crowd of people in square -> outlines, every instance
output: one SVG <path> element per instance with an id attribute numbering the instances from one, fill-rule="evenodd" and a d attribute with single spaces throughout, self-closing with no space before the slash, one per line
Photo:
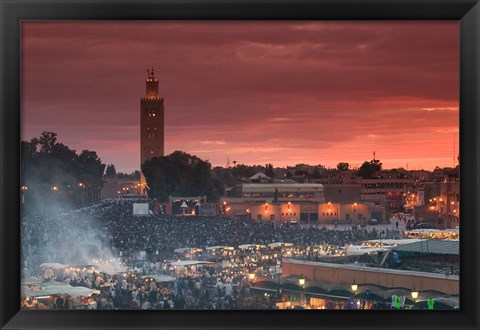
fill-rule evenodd
<path id="1" fill-rule="evenodd" d="M 101 309 L 221 309 L 274 308 L 274 301 L 262 296 L 262 300 L 252 299 L 249 291 L 250 283 L 248 276 L 235 277 L 214 267 L 199 268 L 198 272 L 187 274 L 178 274 L 174 282 L 160 282 L 140 276 L 152 271 L 162 272 L 167 266 L 164 259 L 173 259 L 175 249 L 189 247 L 228 246 L 237 247 L 243 244 L 267 244 L 277 242 L 288 242 L 296 246 L 330 245 L 337 246 L 378 238 L 379 231 L 357 228 L 345 228 L 341 230 L 313 227 L 292 226 L 287 224 L 275 224 L 271 222 L 235 219 L 223 216 L 183 216 L 161 215 L 136 216 L 132 214 L 132 201 L 107 201 L 86 208 L 62 214 L 45 214 L 22 219 L 21 226 L 23 276 L 42 276 L 45 281 L 52 280 L 99 290 L 100 294 L 93 295 L 84 303 L 88 308 Z M 139 272 L 114 274 L 68 270 L 48 274 L 37 267 L 43 262 L 56 262 L 71 265 L 89 265 L 93 254 L 104 254 L 106 250 L 113 256 L 122 258 L 126 269 L 134 269 Z M 144 251 L 150 265 L 157 265 L 157 269 L 137 268 L 133 261 L 140 251 Z M 58 309 L 69 308 L 69 298 L 65 296 L 53 306 Z"/>

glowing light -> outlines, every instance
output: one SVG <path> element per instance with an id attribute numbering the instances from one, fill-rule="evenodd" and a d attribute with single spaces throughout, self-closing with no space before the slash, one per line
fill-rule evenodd
<path id="1" fill-rule="evenodd" d="M 413 290 L 411 293 L 411 295 L 413 299 L 417 299 L 418 297 L 419 292 L 417 290 L 416 292 L 414 287 L 414 292 Z"/>
<path id="2" fill-rule="evenodd" d="M 300 286 L 302 286 L 302 288 L 305 284 L 305 279 L 301 274 L 301 276 L 298 281 L 299 281 Z"/>
<path id="3" fill-rule="evenodd" d="M 356 292 L 358 288 L 358 284 L 356 284 L 355 279 L 351 285 L 351 288 L 354 293 Z"/>

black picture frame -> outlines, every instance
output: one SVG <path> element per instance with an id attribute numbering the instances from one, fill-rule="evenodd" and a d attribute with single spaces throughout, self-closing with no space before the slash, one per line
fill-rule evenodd
<path id="1" fill-rule="evenodd" d="M 149 1 L 63 0 L 0 0 L 1 44 L 0 180 L 1 254 L 0 323 L 2 329 L 119 328 L 151 329 L 218 328 L 352 328 L 479 329 L 479 246 L 480 156 L 479 152 L 480 116 L 480 4 L 475 0 L 280 0 L 273 1 L 231 0 L 216 1 L 210 0 Z M 460 297 L 461 309 L 451 311 L 282 311 L 30 311 L 20 310 L 20 241 L 19 237 L 20 191 L 20 94 L 21 72 L 20 68 L 21 22 L 27 20 L 166 20 L 382 20 L 458 20 L 460 25 L 460 154 L 462 227 L 460 244 L 461 254 Z"/>

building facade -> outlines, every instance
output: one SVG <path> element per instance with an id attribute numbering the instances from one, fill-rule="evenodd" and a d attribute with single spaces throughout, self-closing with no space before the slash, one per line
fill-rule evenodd
<path id="1" fill-rule="evenodd" d="M 361 184 L 361 199 L 366 202 L 377 202 L 398 203 L 402 203 L 403 198 L 403 194 L 408 186 L 412 186 L 415 184 L 415 180 L 411 178 L 398 179 L 396 178 L 387 178 L 383 179 L 361 179 L 357 181 Z"/>
<path id="2" fill-rule="evenodd" d="M 380 221 L 384 221 L 386 217 L 385 208 L 371 204 L 356 202 L 340 202 L 326 201 L 322 184 L 279 183 L 243 183 L 241 197 L 225 197 L 222 201 L 224 214 L 234 217 L 256 220 L 272 221 L 277 223 L 290 222 L 294 219 L 301 224 L 358 224 L 368 222 L 372 217 Z"/>
<path id="3" fill-rule="evenodd" d="M 101 192 L 101 199 L 122 197 L 128 195 L 139 195 L 141 191 L 141 186 L 139 180 L 132 179 L 106 178 L 104 182 L 104 185 Z"/>

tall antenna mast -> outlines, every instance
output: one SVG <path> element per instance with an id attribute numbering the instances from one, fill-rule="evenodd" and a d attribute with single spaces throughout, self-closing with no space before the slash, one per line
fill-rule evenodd
<path id="1" fill-rule="evenodd" d="M 453 165 L 454 169 L 456 165 L 455 148 L 456 146 L 455 139 L 455 131 L 453 134 Z"/>

